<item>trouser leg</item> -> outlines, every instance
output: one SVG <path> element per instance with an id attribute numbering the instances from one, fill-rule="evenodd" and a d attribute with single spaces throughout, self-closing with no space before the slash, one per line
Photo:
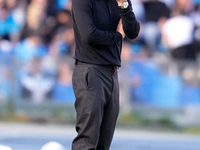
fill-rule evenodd
<path id="1" fill-rule="evenodd" d="M 97 149 L 98 150 L 109 150 L 110 145 L 112 140 L 115 128 L 118 115 L 119 111 L 119 91 L 118 78 L 116 73 L 112 75 L 113 83 L 113 88 L 111 97 L 108 101 L 104 108 L 104 113 L 102 122 L 100 130 L 100 135 L 98 144 Z"/>

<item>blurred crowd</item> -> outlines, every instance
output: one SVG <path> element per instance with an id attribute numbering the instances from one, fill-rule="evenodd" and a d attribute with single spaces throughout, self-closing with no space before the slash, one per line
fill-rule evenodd
<path id="1" fill-rule="evenodd" d="M 11 98 L 11 94 L 16 99 L 29 101 L 40 102 L 52 100 L 62 102 L 73 102 L 75 98 L 74 97 L 71 82 L 72 69 L 73 65 L 71 61 L 74 51 L 74 44 L 73 33 L 70 9 L 70 0 L 26 0 L 28 1 L 20 0 L 0 0 L 0 73 L 0 100 Z"/>
<path id="2" fill-rule="evenodd" d="M 139 36 L 134 40 L 124 39 L 122 54 L 122 66 L 119 71 L 122 96 L 122 103 L 129 99 L 133 102 L 154 105 L 172 107 L 177 107 L 190 104 L 200 104 L 200 86 L 199 82 L 200 76 L 200 71 L 198 71 L 198 65 L 200 58 L 199 52 L 200 50 L 200 0 L 131 0 L 134 12 L 141 25 L 141 30 Z M 40 102 L 49 101 L 73 103 L 75 99 L 72 88 L 71 81 L 73 66 L 73 58 L 75 47 L 71 16 L 71 0 L 0 0 L 0 102 L 13 96 L 17 100 Z"/>

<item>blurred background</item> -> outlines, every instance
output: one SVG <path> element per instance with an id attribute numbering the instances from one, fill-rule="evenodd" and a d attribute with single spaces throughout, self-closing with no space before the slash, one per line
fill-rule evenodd
<path id="1" fill-rule="evenodd" d="M 134 40 L 124 39 L 122 54 L 122 66 L 119 70 L 120 94 L 121 111 L 118 121 L 118 127 L 122 127 L 138 129 L 144 129 L 190 133 L 200 134 L 200 56 L 200 0 L 131 0 L 134 12 L 141 25 L 141 30 L 139 36 Z M 75 99 L 73 92 L 71 81 L 74 64 L 73 56 L 75 47 L 70 8 L 71 8 L 71 0 L 0 0 L 0 122 L 23 123 L 58 124 L 63 124 L 74 125 L 75 121 L 75 112 L 73 106 Z"/>

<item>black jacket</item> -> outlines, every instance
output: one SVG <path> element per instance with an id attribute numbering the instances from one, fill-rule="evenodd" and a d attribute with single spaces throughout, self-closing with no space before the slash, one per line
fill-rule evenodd
<path id="1" fill-rule="evenodd" d="M 73 25 L 76 45 L 75 56 L 74 58 L 80 61 L 93 64 L 106 65 L 116 65 L 121 66 L 121 61 L 120 54 L 121 56 L 122 39 L 122 35 L 118 32 L 116 30 L 120 18 L 122 18 L 123 28 L 125 33 L 128 38 L 133 39 L 137 37 L 140 29 L 140 25 L 136 19 L 131 6 L 130 0 L 128 0 L 130 6 L 126 9 L 122 9 L 118 7 L 116 0 L 72 0 L 72 11 Z"/>

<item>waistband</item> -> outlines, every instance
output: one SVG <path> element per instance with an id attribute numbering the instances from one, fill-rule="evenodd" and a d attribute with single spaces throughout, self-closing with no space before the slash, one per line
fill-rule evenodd
<path id="1" fill-rule="evenodd" d="M 75 65 L 91 65 L 103 67 L 113 70 L 115 70 L 119 69 L 119 66 L 115 65 L 106 65 L 92 64 L 88 63 L 76 60 L 75 61 Z"/>

